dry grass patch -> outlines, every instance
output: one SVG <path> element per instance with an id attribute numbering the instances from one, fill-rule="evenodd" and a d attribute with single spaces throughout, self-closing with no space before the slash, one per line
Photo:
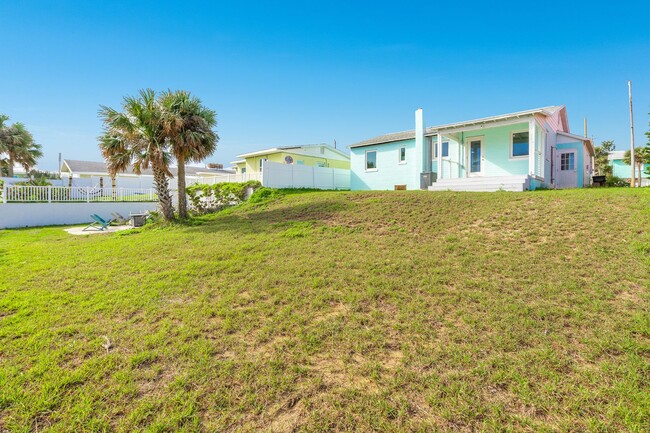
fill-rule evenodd
<path id="1" fill-rule="evenodd" d="M 188 225 L 148 227 L 138 232 L 97 237 L 70 237 L 59 228 L 0 231 L 0 431 L 99 432 L 163 431 L 286 432 L 349 431 L 415 432 L 588 431 L 650 431 L 650 190 L 602 189 L 524 193 L 330 192 L 289 194 L 199 218 Z M 106 351 L 104 335 L 113 343 Z"/>

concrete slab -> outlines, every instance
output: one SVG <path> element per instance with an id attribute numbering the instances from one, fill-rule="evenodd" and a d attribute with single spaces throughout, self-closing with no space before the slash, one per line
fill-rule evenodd
<path id="1" fill-rule="evenodd" d="M 92 228 L 84 231 L 82 226 L 68 228 L 64 230 L 73 235 L 89 235 L 100 234 L 113 233 L 115 232 L 133 228 L 132 226 L 128 225 L 121 225 L 119 226 L 110 226 L 103 230 L 99 230 Z"/>

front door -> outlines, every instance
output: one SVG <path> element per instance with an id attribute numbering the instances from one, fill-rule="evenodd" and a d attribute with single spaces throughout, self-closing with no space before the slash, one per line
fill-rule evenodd
<path id="1" fill-rule="evenodd" d="M 556 155 L 556 168 L 557 172 L 556 181 L 556 188 L 577 188 L 577 169 L 576 150 L 566 150 L 564 151 L 558 151 Z"/>
<path id="2" fill-rule="evenodd" d="M 483 150 L 483 142 L 482 138 L 469 138 L 467 142 L 468 168 L 468 176 L 479 176 L 483 174 L 483 165 L 482 163 L 484 159 Z"/>

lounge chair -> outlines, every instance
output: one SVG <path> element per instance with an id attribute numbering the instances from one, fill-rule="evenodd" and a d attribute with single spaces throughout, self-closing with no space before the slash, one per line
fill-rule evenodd
<path id="1" fill-rule="evenodd" d="M 102 218 L 96 214 L 92 214 L 91 217 L 94 221 L 83 229 L 82 231 L 91 230 L 96 230 L 101 231 L 106 230 L 106 229 L 113 221 L 113 219 L 107 221 Z"/>
<path id="2" fill-rule="evenodd" d="M 114 220 L 111 220 L 115 222 L 118 224 L 126 224 L 130 221 L 129 220 L 120 214 L 115 212 L 114 212 L 112 213 L 111 214 Z"/>

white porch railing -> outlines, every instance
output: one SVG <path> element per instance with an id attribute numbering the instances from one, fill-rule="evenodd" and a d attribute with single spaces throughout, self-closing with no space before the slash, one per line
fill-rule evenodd
<path id="1" fill-rule="evenodd" d="M 1 191 L 1 195 L 0 202 L 5 203 L 18 202 L 31 203 L 90 202 L 149 202 L 158 200 L 154 189 L 132 188 L 114 188 L 70 187 L 42 186 L 25 186 L 5 185 Z"/>

